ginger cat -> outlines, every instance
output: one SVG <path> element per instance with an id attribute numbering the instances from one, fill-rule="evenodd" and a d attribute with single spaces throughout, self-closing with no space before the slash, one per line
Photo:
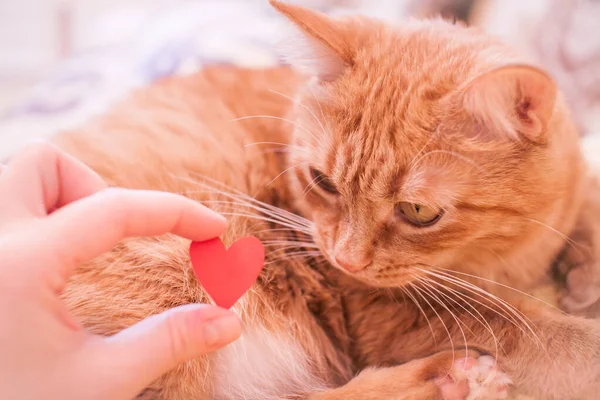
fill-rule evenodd
<path id="1" fill-rule="evenodd" d="M 289 62 L 297 67 L 255 71 L 218 66 L 186 78 L 172 78 L 137 92 L 111 112 L 79 131 L 61 134 L 55 142 L 87 163 L 114 185 L 176 192 L 198 200 L 230 216 L 226 242 L 251 234 L 261 238 L 269 250 L 265 269 L 254 286 L 234 308 L 245 322 L 243 337 L 220 352 L 183 364 L 143 392 L 139 398 L 182 399 L 504 399 L 511 381 L 518 392 L 544 399 L 593 399 L 600 388 L 600 325 L 596 322 L 557 313 L 503 285 L 526 291 L 545 279 L 549 266 L 565 244 L 584 199 L 585 168 L 578 150 L 578 137 L 565 104 L 550 77 L 481 32 L 440 21 L 413 21 L 398 27 L 361 17 L 336 20 L 306 9 L 272 0 L 272 5 L 299 27 L 303 42 L 291 49 Z M 187 241 L 169 235 L 152 239 L 127 240 L 107 254 L 81 267 L 67 289 L 65 299 L 84 327 L 108 336 L 150 315 L 181 304 L 210 301 L 190 270 Z"/>

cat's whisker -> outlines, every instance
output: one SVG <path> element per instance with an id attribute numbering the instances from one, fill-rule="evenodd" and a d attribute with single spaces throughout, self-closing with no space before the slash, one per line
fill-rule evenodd
<path id="1" fill-rule="evenodd" d="M 437 339 L 430 321 L 427 315 L 422 307 L 419 302 L 410 291 L 408 286 L 400 288 L 403 293 L 414 303 L 419 310 L 422 315 L 427 323 L 432 335 L 432 337 L 434 341 L 435 346 L 437 347 Z"/>
<path id="2" fill-rule="evenodd" d="M 468 313 L 482 325 L 490 334 L 494 342 L 495 353 L 494 358 L 494 365 L 496 365 L 499 354 L 499 348 L 501 344 L 495 334 L 493 329 L 489 323 L 481 313 L 472 305 L 467 301 L 463 302 L 471 309 L 478 314 L 479 318 L 478 318 L 472 313 L 458 302 L 457 303 L 464 310 Z M 442 284 L 441 286 L 455 295 L 459 300 L 464 298 L 461 293 L 450 288 Z M 493 372 L 490 372 L 484 381 L 484 384 L 490 381 L 494 377 Z M 448 294 L 444 294 L 444 296 L 451 300 L 452 300 Z M 465 299 L 470 299 L 467 295 Z"/>
<path id="3" fill-rule="evenodd" d="M 254 214 L 247 210 L 232 208 L 234 209 L 223 210 L 219 210 L 219 213 L 225 216 L 240 216 L 272 223 L 289 228 L 292 231 L 306 235 L 310 237 L 311 231 L 310 229 L 298 224 L 297 222 L 288 220 L 271 214 L 267 212 L 263 214 L 261 213 Z M 207 204 L 215 204 L 209 201 Z"/>
<path id="4" fill-rule="evenodd" d="M 484 301 L 489 301 L 492 305 L 500 307 L 501 312 L 507 311 L 511 313 L 510 317 L 515 318 L 514 312 L 519 312 L 514 307 L 504 300 L 469 282 L 459 278 L 446 274 L 439 270 L 436 272 L 426 270 L 422 270 L 422 272 L 441 280 L 455 285 L 468 291 L 468 292 L 481 297 Z M 517 317 L 519 321 L 524 322 L 519 314 Z M 511 319 L 511 321 L 516 323 L 518 320 Z"/>
<path id="5" fill-rule="evenodd" d="M 468 346 L 467 337 L 462 326 L 464 323 L 461 319 L 456 316 L 445 303 L 443 300 L 441 300 L 429 287 L 432 285 L 428 285 L 425 279 L 419 276 L 414 275 L 413 279 L 422 284 L 421 288 L 434 300 L 447 311 L 454 320 L 456 322 L 457 326 L 461 333 L 465 347 L 465 358 L 469 357 L 468 356 Z"/>
<path id="6" fill-rule="evenodd" d="M 325 114 L 323 111 L 323 107 L 321 106 L 321 102 L 317 96 L 314 91 L 314 86 L 308 86 L 307 88 L 310 93 L 310 95 L 315 103 L 319 106 L 319 115 L 320 113 L 322 119 L 320 120 L 325 123 L 326 131 L 324 132 L 331 132 L 331 126 L 329 125 L 329 121 L 326 117 L 325 119 Z"/>
<path id="7" fill-rule="evenodd" d="M 280 177 L 284 175 L 285 173 L 290 171 L 294 169 L 302 166 L 309 165 L 309 162 L 302 162 L 297 164 L 296 164 L 287 168 L 281 172 L 265 185 L 265 187 L 268 187 Z"/>
<path id="8" fill-rule="evenodd" d="M 292 251 L 292 252 L 282 249 L 277 249 L 268 253 L 269 258 L 272 260 L 288 257 L 287 256 L 297 255 L 299 254 L 314 255 L 318 255 L 322 254 L 318 251 L 312 250 L 300 250 Z M 277 258 L 271 258 L 275 255 L 276 256 L 281 256 Z M 297 250 L 300 247 L 296 247 Z M 292 248 L 291 246 L 290 249 Z"/>
<path id="9" fill-rule="evenodd" d="M 308 237 L 308 238 L 312 238 L 312 236 L 307 234 L 303 232 L 296 231 L 295 229 L 289 228 L 274 228 L 270 229 L 265 229 L 253 232 L 256 234 L 268 232 L 283 232 L 282 235 L 287 235 L 291 237 L 295 237 L 295 234 L 304 235 Z"/>
<path id="10" fill-rule="evenodd" d="M 244 147 L 248 147 L 253 146 L 270 144 L 271 145 L 277 145 L 285 147 L 310 154 L 310 151 L 306 148 L 303 147 L 290 144 L 278 142 L 265 141 L 263 142 L 256 142 L 245 144 Z"/>
<path id="11" fill-rule="evenodd" d="M 445 303 L 448 307 L 452 307 L 455 311 L 457 306 L 461 307 L 465 311 L 469 313 L 457 300 L 448 296 L 441 288 L 445 288 L 444 286 L 439 284 L 431 279 L 427 277 L 421 276 L 416 276 L 412 278 L 414 279 L 438 295 L 450 301 L 450 303 Z M 460 320 L 467 330 L 472 334 L 474 334 L 467 324 Z M 438 301 L 440 300 L 438 297 Z"/>
<path id="12" fill-rule="evenodd" d="M 308 242 L 293 241 L 277 240 L 265 240 L 267 241 L 262 241 L 263 244 L 268 245 L 295 245 L 302 246 L 308 248 L 313 248 L 318 249 L 318 245 L 317 247 L 314 243 Z"/>
<path id="13" fill-rule="evenodd" d="M 294 229 L 288 228 L 277 228 L 273 229 L 265 229 L 251 232 L 255 235 L 258 235 L 262 233 L 275 232 L 274 236 L 283 240 L 298 241 L 308 243 L 316 248 L 318 248 L 311 235 L 306 233 L 300 232 Z M 268 234 L 266 237 L 269 238 Z"/>
<path id="14" fill-rule="evenodd" d="M 543 227 L 548 229 L 563 239 L 577 250 L 582 255 L 580 248 L 586 249 L 590 249 L 590 247 L 579 243 L 570 238 L 556 229 L 549 225 L 537 220 L 530 218 L 524 217 L 525 220 L 539 225 Z"/>
<path id="15" fill-rule="evenodd" d="M 438 278 L 443 282 L 435 282 L 446 290 L 458 298 L 464 300 L 467 305 L 479 315 L 480 315 L 483 320 L 487 322 L 483 316 L 470 302 L 471 301 L 481 306 L 498 315 L 508 321 L 525 334 L 530 334 L 525 330 L 512 319 L 511 319 L 502 313 L 503 310 L 498 311 L 470 296 L 469 295 L 454 289 L 443 283 L 444 279 Z M 491 328 L 488 322 L 488 326 Z"/>
<path id="16" fill-rule="evenodd" d="M 268 251 L 269 255 L 280 254 L 291 254 L 291 252 L 300 252 L 298 251 L 313 253 L 317 254 L 321 254 L 320 250 L 313 248 L 301 246 L 293 245 L 282 246 L 282 245 L 268 245 L 267 248 L 272 248 Z M 277 248 L 276 246 L 281 246 Z"/>
<path id="17" fill-rule="evenodd" d="M 319 108 L 320 114 L 322 119 L 325 123 L 327 125 L 328 131 L 331 131 L 329 124 L 329 121 L 325 116 L 321 103 L 315 93 L 312 86 L 309 86 L 308 89 L 312 98 L 317 104 Z"/>
<path id="18" fill-rule="evenodd" d="M 514 315 L 510 314 L 508 316 L 504 314 L 506 311 L 503 307 L 499 307 L 493 300 L 483 295 L 479 292 L 473 290 L 471 285 L 467 282 L 462 281 L 458 282 L 443 276 L 434 276 L 443 282 L 446 282 L 457 286 L 468 292 L 481 297 L 488 301 L 493 305 L 499 308 L 499 309 L 492 308 L 491 306 L 484 303 L 472 297 L 465 293 L 457 291 L 451 288 L 447 285 L 443 285 L 447 290 L 452 291 L 456 293 L 460 293 L 460 296 L 464 298 L 474 302 L 478 304 L 501 317 L 512 324 L 521 331 L 525 334 L 529 335 L 529 332 L 519 325 L 518 320 L 515 319 Z M 465 282 L 469 286 L 463 286 Z"/>
<path id="19" fill-rule="evenodd" d="M 295 99 L 291 97 L 271 89 L 268 90 L 273 93 L 283 97 L 297 104 L 307 111 L 314 119 L 319 125 L 323 134 L 326 136 L 327 132 L 320 119 L 316 116 L 312 110 L 297 99 Z"/>
<path id="20" fill-rule="evenodd" d="M 283 259 L 292 259 L 303 258 L 301 259 L 309 258 L 313 258 L 317 257 L 322 254 L 319 252 L 300 252 L 292 253 L 294 252 L 290 253 L 286 253 L 282 256 L 273 258 L 269 258 L 269 261 L 265 263 L 265 265 L 269 265 L 277 262 Z M 315 253 L 317 254 L 312 254 Z"/>
<path id="21" fill-rule="evenodd" d="M 434 333 L 433 328 L 429 320 L 429 319 L 420 305 L 413 296 L 409 293 L 407 288 L 401 286 L 400 289 L 405 296 L 409 297 L 414 304 L 418 307 L 425 319 L 429 327 L 435 346 L 437 346 L 437 342 L 436 337 Z M 390 299 L 400 306 L 402 306 L 395 297 L 392 292 L 390 288 L 384 288 L 386 293 Z"/>
<path id="22" fill-rule="evenodd" d="M 564 311 L 543 300 L 536 297 L 528 293 L 519 290 L 510 286 L 489 279 L 474 275 L 458 271 L 446 269 L 441 268 L 427 265 L 432 268 L 435 268 L 438 273 L 444 273 L 449 276 L 451 276 L 455 279 L 459 279 L 463 282 L 473 286 L 473 287 L 483 291 L 488 294 L 491 295 L 489 292 L 485 291 L 477 286 L 471 284 L 459 278 L 450 275 L 450 273 L 465 276 L 476 279 L 499 286 L 507 289 L 541 303 L 551 308 L 564 314 Z"/>
<path id="23" fill-rule="evenodd" d="M 301 218 L 300 216 L 289 212 L 280 208 L 261 201 L 239 190 L 232 188 L 224 183 L 205 175 L 200 175 L 203 181 L 196 180 L 189 178 L 180 177 L 170 174 L 176 178 L 184 180 L 191 183 L 209 190 L 212 192 L 228 197 L 235 200 L 254 204 L 270 210 L 278 211 L 282 213 L 288 214 L 297 218 Z M 210 185 L 204 181 L 210 182 Z M 311 222 L 309 221 L 305 219 L 305 221 Z"/>
<path id="24" fill-rule="evenodd" d="M 435 154 L 446 154 L 454 157 L 471 165 L 475 168 L 481 172 L 485 174 L 485 170 L 480 166 L 475 163 L 475 161 L 459 153 L 454 152 L 445 150 L 432 150 L 422 155 L 415 161 L 411 165 L 411 169 L 423 159 L 427 156 Z"/>
<path id="25" fill-rule="evenodd" d="M 312 229 L 314 225 L 313 222 L 300 216 L 295 214 L 276 207 L 268 208 L 268 212 L 265 212 L 266 214 L 279 217 L 281 219 L 292 222 L 300 226 L 302 226 L 310 230 Z"/>
<path id="26" fill-rule="evenodd" d="M 426 303 L 435 314 L 441 323 L 443 327 L 447 334 L 452 351 L 453 355 L 453 363 L 454 359 L 455 348 L 451 333 L 442 317 L 427 299 L 424 295 L 419 289 L 419 287 L 412 282 L 408 282 L 408 286 L 414 290 L 416 295 L 422 299 Z"/>
<path id="27" fill-rule="evenodd" d="M 282 247 L 274 247 L 277 246 L 282 246 L 280 245 L 265 245 L 264 247 L 268 249 L 273 248 L 273 250 L 269 250 L 269 254 L 271 255 L 276 254 L 282 254 L 287 252 L 288 250 L 305 249 L 307 250 L 304 251 L 317 251 L 313 249 L 307 249 L 304 246 L 293 245 Z"/>
<path id="28" fill-rule="evenodd" d="M 417 159 L 420 155 L 433 139 L 437 136 L 438 131 L 437 128 L 431 136 L 430 136 L 426 142 L 421 148 L 415 155 L 409 164 L 408 168 L 411 170 L 413 165 Z"/>
<path id="29" fill-rule="evenodd" d="M 295 229 L 302 231 L 302 227 L 295 226 L 291 224 L 285 223 L 271 218 L 263 217 L 257 215 L 249 214 L 234 212 L 221 212 L 220 214 L 227 216 L 231 216 L 244 217 L 262 221 L 269 222 L 283 226 Z"/>
<path id="30" fill-rule="evenodd" d="M 423 269 L 418 269 L 422 272 L 454 284 L 473 294 L 478 295 L 485 299 L 486 299 L 496 306 L 500 307 L 500 309 L 508 312 L 522 324 L 523 324 L 533 337 L 536 344 L 540 345 L 541 341 L 531 325 L 535 325 L 532 321 L 512 305 L 500 298 L 484 290 L 479 287 L 459 278 L 444 273 L 438 269 L 437 272 L 430 271 Z M 503 316 L 503 314 L 496 311 L 498 315 Z M 518 325 L 514 319 L 512 322 Z"/>
<path id="31" fill-rule="evenodd" d="M 318 137 L 312 132 L 305 128 L 301 126 L 296 122 L 289 119 L 284 118 L 270 115 L 250 115 L 252 116 L 247 116 L 236 118 L 231 120 L 231 122 L 235 122 L 240 121 L 252 119 L 258 119 L 262 118 L 267 119 L 273 119 L 278 120 L 289 123 L 301 130 L 312 136 L 314 139 L 318 141 Z"/>
<path id="32" fill-rule="evenodd" d="M 282 247 L 274 247 L 277 246 L 282 246 L 280 245 L 264 245 L 268 250 L 268 255 L 270 256 L 279 255 L 290 254 L 289 250 L 300 251 L 304 251 L 314 253 L 321 253 L 313 248 L 307 248 L 303 246 L 293 245 L 286 246 Z"/>
<path id="33" fill-rule="evenodd" d="M 499 254 L 494 250 L 490 248 L 484 247 L 483 248 L 489 251 L 497 257 L 503 264 L 506 268 L 510 268 L 510 266 L 506 260 Z M 563 311 L 548 303 L 538 298 L 534 297 L 532 297 L 536 300 L 551 308 L 562 313 Z M 527 293 L 521 292 L 514 288 L 507 286 L 507 288 L 517 292 L 520 294 L 528 295 Z M 497 285 L 501 285 L 502 287 L 502 284 L 495 282 Z M 476 275 L 472 277 L 476 278 Z M 484 278 L 480 278 L 478 279 L 482 279 Z M 493 282 L 492 280 L 490 283 Z"/>
<path id="34" fill-rule="evenodd" d="M 315 187 L 325 178 L 321 176 L 317 176 L 311 180 L 307 185 L 301 194 L 300 197 L 302 197 L 309 193 Z"/>
<path id="35" fill-rule="evenodd" d="M 499 342 L 490 324 L 486 320 L 484 316 L 474 307 L 467 302 L 463 302 L 466 304 L 474 311 L 479 315 L 477 316 L 470 311 L 459 301 L 458 301 L 437 287 L 437 282 L 431 281 L 429 279 L 421 278 L 417 279 L 424 279 L 423 283 L 438 293 L 445 298 L 458 306 L 470 315 L 486 329 L 490 334 L 493 339 L 494 343 L 495 353 L 495 359 L 497 359 L 499 354 Z M 443 285 L 439 285 L 444 289 L 454 292 L 455 296 L 460 300 L 463 298 L 459 294 L 460 292 L 455 291 L 442 284 Z M 468 327 L 468 325 L 464 325 L 470 330 L 472 334 L 473 333 Z"/>
<path id="36" fill-rule="evenodd" d="M 313 223 L 310 221 L 298 215 L 261 201 L 247 194 L 232 188 L 223 183 L 209 177 L 201 175 L 204 180 L 210 182 L 213 186 L 210 185 L 205 182 L 196 181 L 189 178 L 187 179 L 181 177 L 173 176 L 176 178 L 183 179 L 189 182 L 205 188 L 215 193 L 220 194 L 231 199 L 242 202 L 249 203 L 259 207 L 263 210 L 270 210 L 270 211 L 294 220 L 308 227 L 312 227 Z M 217 189 L 218 186 L 227 190 Z"/>
<path id="37" fill-rule="evenodd" d="M 224 191 L 220 189 L 211 186 L 203 182 L 199 182 L 193 181 L 196 185 L 204 188 L 210 191 L 210 192 L 219 194 L 244 204 L 259 211 L 266 213 L 275 214 L 287 220 L 292 220 L 307 227 L 312 227 L 312 222 L 298 215 L 260 201 L 248 195 L 233 189 L 233 193 Z M 187 194 L 199 193 L 199 191 L 186 191 Z M 218 185 L 227 188 L 225 184 L 214 182 Z M 205 179 L 210 180 L 210 177 Z"/>
<path id="38" fill-rule="evenodd" d="M 233 202 L 220 200 L 207 200 L 202 202 L 206 204 L 227 205 L 235 205 L 250 208 L 258 211 L 270 217 L 275 218 L 283 222 L 292 223 L 303 227 L 307 227 L 301 224 L 305 222 L 299 219 L 291 218 L 289 214 L 278 213 L 250 204 L 237 202 Z M 234 211 L 241 211 L 239 210 L 231 210 Z"/>

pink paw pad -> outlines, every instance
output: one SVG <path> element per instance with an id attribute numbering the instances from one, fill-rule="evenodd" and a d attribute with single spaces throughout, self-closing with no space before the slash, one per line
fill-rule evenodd
<path id="1" fill-rule="evenodd" d="M 494 358 L 490 356 L 482 356 L 476 359 L 472 357 L 459 359 L 455 361 L 452 372 L 456 380 L 466 382 L 469 389 L 468 394 L 460 399 L 469 400 L 495 400 L 506 399 L 509 394 L 509 390 L 512 382 L 508 376 L 501 371 Z"/>
<path id="2" fill-rule="evenodd" d="M 477 358 L 469 357 L 456 360 L 451 371 L 446 375 L 436 380 L 436 383 L 444 400 L 465 400 L 470 392 L 470 388 L 464 372 L 477 364 Z"/>
<path id="3" fill-rule="evenodd" d="M 464 400 L 470 391 L 469 385 L 466 380 L 456 380 L 449 375 L 435 381 L 444 400 Z"/>

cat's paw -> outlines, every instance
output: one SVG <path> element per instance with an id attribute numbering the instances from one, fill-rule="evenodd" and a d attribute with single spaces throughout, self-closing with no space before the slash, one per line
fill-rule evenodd
<path id="1" fill-rule="evenodd" d="M 559 258 L 555 267 L 559 280 L 564 284 L 559 296 L 559 303 L 561 308 L 568 313 L 584 315 L 593 317 L 600 301 L 600 263 L 595 260 L 592 253 L 588 248 L 581 246 L 573 245 L 563 251 Z"/>
<path id="2" fill-rule="evenodd" d="M 506 374 L 501 371 L 494 358 L 490 356 L 468 356 L 470 357 L 457 359 L 453 364 L 450 372 L 445 376 L 437 379 L 436 382 L 444 400 L 492 400 L 507 399 L 512 383 L 511 379 Z"/>
<path id="3" fill-rule="evenodd" d="M 600 267 L 594 265 L 590 266 L 583 265 L 575 268 L 570 271 L 566 278 L 566 282 L 565 289 L 562 294 L 560 300 L 560 304 L 563 310 L 573 314 L 579 314 L 594 317 L 596 313 L 597 306 L 600 300 L 600 282 L 598 279 L 598 274 Z"/>

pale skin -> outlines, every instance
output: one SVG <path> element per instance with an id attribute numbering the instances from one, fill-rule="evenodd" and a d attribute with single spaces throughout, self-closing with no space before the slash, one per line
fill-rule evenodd
<path id="1" fill-rule="evenodd" d="M 151 191 L 138 191 L 108 188 L 102 179 L 85 165 L 45 143 L 38 143 L 30 146 L 13 158 L 8 165 L 0 165 L 0 327 L 0 392 L 6 398 L 32 399 L 49 398 L 72 399 L 130 399 L 163 374 L 186 360 L 217 350 L 237 338 L 241 332 L 240 320 L 229 311 L 208 305 L 190 304 L 151 317 L 111 337 L 96 336 L 85 331 L 69 314 L 60 296 L 69 278 L 79 264 L 109 250 L 123 238 L 171 233 L 193 240 L 205 240 L 220 235 L 226 228 L 225 219 L 202 205 L 177 195 Z"/>

